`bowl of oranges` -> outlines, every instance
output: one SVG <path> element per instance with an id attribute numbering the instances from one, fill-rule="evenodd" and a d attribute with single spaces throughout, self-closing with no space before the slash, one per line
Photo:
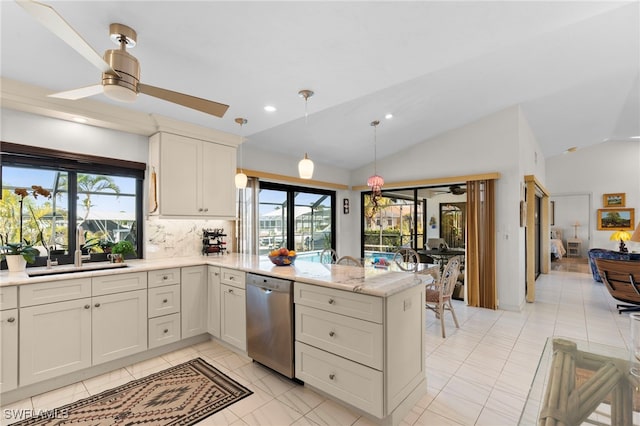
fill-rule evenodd
<path id="1" fill-rule="evenodd" d="M 278 266 L 284 266 L 293 265 L 296 257 L 296 252 L 293 250 L 289 250 L 285 248 L 278 248 L 280 249 L 275 249 L 270 252 L 268 256 L 272 263 Z"/>

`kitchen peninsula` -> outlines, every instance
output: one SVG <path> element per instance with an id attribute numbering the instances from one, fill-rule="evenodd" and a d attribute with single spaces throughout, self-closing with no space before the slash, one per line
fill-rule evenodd
<path id="1" fill-rule="evenodd" d="M 424 286 L 420 275 L 399 271 L 298 261 L 294 266 L 277 267 L 266 258 L 236 254 L 220 256 L 128 261 L 127 267 L 111 270 L 63 273 L 30 277 L 22 273 L 0 272 L 0 312 L 18 318 L 10 324 L 3 321 L 2 369 L 1 384 L 3 401 L 17 400 L 214 337 L 239 353 L 246 353 L 246 336 L 244 304 L 245 274 L 252 273 L 293 281 L 296 318 L 295 331 L 295 377 L 319 392 L 359 410 L 379 424 L 397 424 L 426 391 L 424 356 Z M 48 360 L 34 359 L 42 341 L 26 341 L 39 313 L 51 311 L 52 306 L 62 306 L 85 317 L 78 322 L 75 316 L 69 324 L 91 328 L 86 349 L 87 357 L 70 370 L 68 361 L 57 373 Z M 127 309 L 110 318 L 130 318 L 125 326 L 112 331 L 100 327 L 102 310 L 121 300 Z M 120 338 L 129 333 L 132 340 L 121 346 L 108 345 L 111 338 Z M 56 340 L 49 353 L 66 344 Z M 227 306 L 226 295 L 233 295 L 237 298 Z M 7 324 L 14 327 L 16 334 L 3 330 Z M 10 374 L 16 372 L 12 387 Z M 37 340 L 46 337 L 33 333 Z M 55 330 L 47 330 L 48 334 L 55 335 Z"/>

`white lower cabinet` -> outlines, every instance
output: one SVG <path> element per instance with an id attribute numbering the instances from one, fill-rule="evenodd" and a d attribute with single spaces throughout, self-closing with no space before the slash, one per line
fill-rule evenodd
<path id="1" fill-rule="evenodd" d="M 220 339 L 243 351 L 247 350 L 246 337 L 246 300 L 245 279 L 246 277 L 244 272 L 225 268 L 221 268 L 220 305 L 220 316 L 221 320 L 220 329 Z"/>
<path id="2" fill-rule="evenodd" d="M 143 272 L 56 281 L 20 286 L 19 329 L 19 385 L 23 386 L 56 377 L 139 352 L 147 350 L 147 274 Z"/>
<path id="3" fill-rule="evenodd" d="M 210 266 L 208 268 L 208 319 L 207 326 L 209 334 L 217 338 L 220 338 L 221 307 L 220 298 L 221 276 L 220 267 Z"/>
<path id="4" fill-rule="evenodd" d="M 195 266 L 182 268 L 181 273 L 181 322 L 182 338 L 196 336 L 207 332 L 208 317 L 207 312 L 208 307 L 207 266 Z"/>
<path id="5" fill-rule="evenodd" d="M 395 416 L 394 425 L 403 415 L 397 415 L 407 407 L 394 411 L 425 381 L 424 364 L 424 310 L 423 306 L 424 290 L 420 285 L 384 298 L 295 282 L 294 287 L 295 317 L 295 376 L 307 384 L 366 412 L 380 420 Z"/>
<path id="6" fill-rule="evenodd" d="M 91 322 L 92 318 L 91 309 L 91 298 L 80 299 L 20 308 L 19 382 L 20 386 L 24 386 L 72 372 L 91 366 Z"/>
<path id="7" fill-rule="evenodd" d="M 148 344 L 150 349 L 180 340 L 181 331 L 180 322 L 180 313 L 176 313 L 174 314 L 166 315 L 149 319 L 148 322 L 149 343 Z"/>
<path id="8" fill-rule="evenodd" d="M 221 339 L 226 342 L 246 352 L 246 307 L 245 303 L 246 295 L 246 290 L 223 284 L 221 287 Z"/>
<path id="9" fill-rule="evenodd" d="M 376 370 L 309 345 L 295 341 L 296 377 L 313 386 L 326 392 L 332 396 L 379 417 L 383 417 L 383 371 Z"/>
<path id="10" fill-rule="evenodd" d="M 17 287 L 5 287 L 0 289 L 0 393 L 14 389 L 18 386 L 18 318 Z"/>
<path id="11" fill-rule="evenodd" d="M 92 361 L 94 365 L 131 355 L 147 349 L 147 290 L 139 290 L 106 295 L 92 298 L 93 305 L 92 312 Z"/>

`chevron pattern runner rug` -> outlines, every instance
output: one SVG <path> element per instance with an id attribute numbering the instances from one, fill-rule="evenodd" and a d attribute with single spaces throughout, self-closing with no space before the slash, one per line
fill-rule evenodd
<path id="1" fill-rule="evenodd" d="M 49 411 L 45 414 L 12 424 L 21 426 L 32 425 L 53 425 L 72 424 L 97 426 L 102 425 L 193 425 L 220 410 L 254 393 L 223 374 L 200 358 L 198 358 L 84 399 Z"/>

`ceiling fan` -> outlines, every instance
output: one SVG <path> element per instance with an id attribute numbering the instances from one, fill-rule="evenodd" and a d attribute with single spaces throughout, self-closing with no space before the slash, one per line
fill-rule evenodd
<path id="1" fill-rule="evenodd" d="M 459 195 L 463 195 L 466 193 L 467 189 L 458 184 L 454 184 L 449 186 L 448 191 L 443 189 L 444 190 L 440 190 L 436 189 L 433 193 L 440 194 L 448 194 Z"/>
<path id="2" fill-rule="evenodd" d="M 449 188 L 449 192 L 455 195 L 461 195 L 465 194 L 467 190 L 465 186 L 464 188 L 459 185 L 455 184 L 457 185 L 451 185 Z"/>
<path id="3" fill-rule="evenodd" d="M 138 60 L 126 51 L 127 47 L 131 48 L 136 45 L 137 37 L 136 31 L 126 25 L 115 23 L 110 25 L 110 37 L 120 48 L 107 50 L 103 58 L 49 5 L 30 0 L 16 0 L 19 5 L 44 26 L 75 50 L 96 67 L 102 71 L 102 83 L 50 95 L 51 97 L 74 100 L 103 93 L 110 98 L 125 102 L 134 102 L 139 92 L 148 95 L 219 117 L 224 115 L 229 106 L 224 104 L 140 83 L 140 68 Z"/>

